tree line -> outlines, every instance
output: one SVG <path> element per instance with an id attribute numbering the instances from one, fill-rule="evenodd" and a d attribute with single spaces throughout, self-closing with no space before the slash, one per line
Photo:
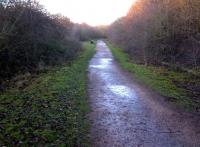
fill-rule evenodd
<path id="1" fill-rule="evenodd" d="M 66 17 L 59 15 L 52 15 L 47 12 L 39 3 L 34 0 L 0 0 L 0 81 L 2 79 L 9 78 L 17 74 L 22 73 L 28 71 L 34 71 L 42 68 L 45 66 L 50 66 L 62 63 L 66 61 L 69 61 L 76 57 L 81 49 L 81 41 L 90 40 L 88 39 L 96 38 L 101 36 L 100 32 L 95 28 L 85 25 L 76 24 L 72 22 Z"/>
<path id="2" fill-rule="evenodd" d="M 160 65 L 163 63 L 168 63 L 172 65 L 178 65 L 186 67 L 194 68 L 198 68 L 200 64 L 200 0 L 137 0 L 133 5 L 130 10 L 126 16 L 119 19 L 112 24 L 109 28 L 108 35 L 110 39 L 116 44 L 121 46 L 126 52 L 130 54 L 134 61 L 138 63 L 147 65 L 149 64 Z"/>

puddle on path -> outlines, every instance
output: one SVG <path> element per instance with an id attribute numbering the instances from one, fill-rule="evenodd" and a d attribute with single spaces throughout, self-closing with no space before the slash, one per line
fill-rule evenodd
<path id="1" fill-rule="evenodd" d="M 112 60 L 111 58 L 103 58 L 99 60 L 99 64 L 91 65 L 90 64 L 90 68 L 97 68 L 102 69 L 109 68 L 107 67 L 111 64 Z"/>
<path id="2" fill-rule="evenodd" d="M 134 90 L 132 90 L 128 87 L 123 85 L 109 85 L 108 88 L 115 94 L 122 97 L 136 97 L 136 94 L 134 94 Z"/>

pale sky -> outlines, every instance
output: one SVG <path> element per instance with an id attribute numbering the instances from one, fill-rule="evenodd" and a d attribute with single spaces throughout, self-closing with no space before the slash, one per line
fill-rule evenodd
<path id="1" fill-rule="evenodd" d="M 53 14 L 59 13 L 70 18 L 70 20 L 76 23 L 86 23 L 93 26 L 98 25 L 107 25 L 111 23 L 121 16 L 125 16 L 132 4 L 133 4 L 134 0 L 39 0 L 40 4 L 44 5 L 48 12 L 52 13 Z"/>

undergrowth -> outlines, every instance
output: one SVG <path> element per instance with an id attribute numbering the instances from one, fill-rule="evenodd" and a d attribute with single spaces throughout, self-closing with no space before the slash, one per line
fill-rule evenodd
<path id="1" fill-rule="evenodd" d="M 46 72 L 41 74 L 35 79 L 30 81 L 29 85 L 24 89 L 11 88 L 0 95 L 0 146 L 70 146 L 68 147 L 77 146 L 88 146 L 89 144 L 88 134 L 89 124 L 87 120 L 86 115 L 89 109 L 87 102 L 86 84 L 87 76 L 86 70 L 90 59 L 94 53 L 95 44 L 91 44 L 87 42 L 83 46 L 84 49 L 79 57 L 71 63 L 56 67 Z"/>

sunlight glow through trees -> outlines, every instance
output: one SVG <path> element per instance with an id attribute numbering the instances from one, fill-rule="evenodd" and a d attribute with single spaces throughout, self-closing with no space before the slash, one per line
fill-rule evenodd
<path id="1" fill-rule="evenodd" d="M 79 23 L 87 23 L 90 25 L 106 25 L 111 23 L 121 16 L 125 16 L 132 4 L 133 4 L 134 0 L 84 0 L 55 0 L 57 1 L 49 0 L 41 0 L 40 3 L 45 6 L 46 9 L 51 13 L 60 13 L 65 16 L 69 17 L 72 21 Z"/>

